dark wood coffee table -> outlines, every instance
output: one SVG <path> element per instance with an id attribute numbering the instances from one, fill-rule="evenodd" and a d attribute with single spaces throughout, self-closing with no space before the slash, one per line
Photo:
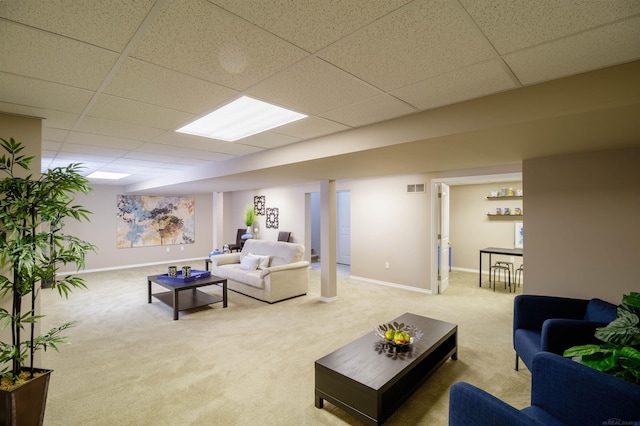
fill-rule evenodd
<path id="1" fill-rule="evenodd" d="M 152 303 L 152 296 L 158 299 L 168 305 L 173 307 L 173 319 L 178 321 L 178 312 L 184 310 L 220 302 L 223 301 L 223 308 L 227 308 L 227 279 L 218 277 L 213 275 L 184 283 L 169 282 L 158 279 L 163 275 L 152 275 L 147 277 L 148 283 L 148 303 Z M 222 284 L 222 298 L 199 291 L 197 288 L 215 284 Z M 152 282 L 170 290 L 166 292 L 152 294 Z M 193 290 L 189 292 L 185 290 Z"/>
<path id="2" fill-rule="evenodd" d="M 325 400 L 343 409 L 368 424 L 382 424 L 414 391 L 418 389 L 433 372 L 450 357 L 457 360 L 457 325 L 408 313 L 391 321 L 416 326 L 424 333 L 423 337 L 413 344 L 410 351 L 389 356 L 386 350 L 380 350 L 382 343 L 373 331 L 329 354 L 315 362 L 315 406 L 322 409 Z M 373 329 L 378 324 L 371 324 Z"/>

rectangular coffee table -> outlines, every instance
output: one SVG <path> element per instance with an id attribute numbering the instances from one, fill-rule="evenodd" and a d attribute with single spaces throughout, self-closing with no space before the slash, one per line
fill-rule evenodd
<path id="1" fill-rule="evenodd" d="M 315 407 L 323 408 L 324 399 L 339 407 L 368 424 L 382 424 L 414 391 L 418 389 L 433 372 L 450 357 L 457 360 L 457 325 L 409 313 L 406 313 L 391 321 L 418 327 L 425 335 L 412 345 L 410 352 L 399 353 L 389 356 L 386 349 L 381 350 L 382 341 L 372 332 L 315 361 Z M 371 324 L 373 329 L 377 324 Z"/>
<path id="2" fill-rule="evenodd" d="M 220 302 L 223 301 L 223 308 L 227 308 L 227 279 L 218 277 L 213 275 L 191 281 L 184 283 L 169 282 L 158 279 L 163 275 L 152 275 L 147 277 L 148 283 L 148 303 L 152 303 L 152 296 L 155 297 L 166 304 L 173 307 L 173 319 L 178 321 L 178 312 L 184 310 Z M 222 284 L 222 298 L 199 291 L 197 288 L 214 284 Z M 152 294 L 152 282 L 170 290 L 166 292 Z"/>

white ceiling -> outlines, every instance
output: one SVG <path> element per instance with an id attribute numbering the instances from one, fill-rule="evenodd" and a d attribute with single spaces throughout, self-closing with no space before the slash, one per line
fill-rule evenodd
<path id="1" fill-rule="evenodd" d="M 87 174 L 96 170 L 132 173 L 116 183 L 99 180 L 94 183 L 126 185 L 127 190 L 189 192 L 244 189 L 323 179 L 340 179 L 405 172 L 422 172 L 513 163 L 532 155 L 554 154 L 563 140 L 534 145 L 526 140 L 526 128 L 513 129 L 503 123 L 499 134 L 483 126 L 474 127 L 474 146 L 459 139 L 466 129 L 431 135 L 384 136 L 380 122 L 389 121 L 394 128 L 414 118 L 427 122 L 455 103 L 491 96 L 509 101 L 509 93 L 519 94 L 524 105 L 528 88 L 566 77 L 640 60 L 640 1 L 634 0 L 342 0 L 293 1 L 289 0 L 135 0 L 5 0 L 0 2 L 0 111 L 44 118 L 43 168 L 75 162 L 85 163 Z M 309 115 L 306 119 L 231 143 L 176 133 L 177 128 L 243 95 L 248 95 Z M 575 113 L 595 114 L 588 121 L 596 121 L 598 107 L 611 117 L 636 114 L 640 96 L 635 85 L 630 93 L 620 94 L 618 103 L 603 93 L 591 107 L 571 106 L 574 122 L 558 124 L 553 115 L 539 117 L 547 130 L 560 133 L 583 128 Z M 497 137 L 523 138 L 517 149 L 505 148 Z M 595 142 L 584 144 L 585 149 L 602 148 Z M 431 145 L 416 142 L 437 136 Z M 418 154 L 428 156 L 430 161 L 416 161 Z M 639 137 L 621 144 L 639 144 Z M 458 162 L 446 161 L 454 154 L 460 158 Z M 499 149 L 512 155 L 494 155 Z M 483 111 L 478 100 L 475 111 Z"/>

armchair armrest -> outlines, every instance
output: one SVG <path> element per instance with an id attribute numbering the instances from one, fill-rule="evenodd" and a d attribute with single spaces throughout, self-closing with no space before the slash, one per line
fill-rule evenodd
<path id="1" fill-rule="evenodd" d="M 449 426 L 484 426 L 505 425 L 542 426 L 542 424 L 522 413 L 520 411 L 483 390 L 465 382 L 457 382 L 450 389 L 449 412 Z"/>
<path id="2" fill-rule="evenodd" d="M 219 266 L 227 264 L 240 263 L 240 253 L 229 253 L 227 254 L 223 254 L 215 255 L 210 257 L 212 267 Z"/>
<path id="3" fill-rule="evenodd" d="M 547 296 L 535 295 L 518 295 L 514 301 L 514 331 L 521 328 L 535 330 L 541 330 L 544 321 L 550 318 L 581 319 L 584 317 L 589 300 Z"/>
<path id="4" fill-rule="evenodd" d="M 594 335 L 596 328 L 606 326 L 607 323 L 589 321 L 573 319 L 548 319 L 542 324 L 541 343 L 541 351 L 551 352 L 557 354 L 562 355 L 565 350 L 573 346 L 600 342 Z"/>
<path id="5" fill-rule="evenodd" d="M 640 420 L 640 386 L 623 380 L 583 365 L 579 363 L 555 354 L 541 352 L 533 359 L 531 405 L 539 407 L 553 416 L 568 424 L 585 425 L 589 424 L 598 425 L 606 424 L 617 419 L 624 423 L 619 424 L 634 424 Z"/>

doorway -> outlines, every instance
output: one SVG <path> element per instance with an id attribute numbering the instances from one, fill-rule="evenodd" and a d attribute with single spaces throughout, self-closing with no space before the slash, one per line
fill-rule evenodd
<path id="1" fill-rule="evenodd" d="M 350 226 L 351 208 L 350 191 L 336 191 L 336 218 L 337 222 L 336 249 L 336 264 L 341 265 L 340 270 L 344 273 L 346 268 L 348 271 L 350 264 L 350 239 L 351 231 Z M 320 254 L 321 250 L 320 207 L 320 192 L 309 193 L 310 197 L 310 215 L 311 239 L 310 243 L 311 251 L 311 262 L 314 267 L 319 266 L 314 264 L 321 262 Z"/>

